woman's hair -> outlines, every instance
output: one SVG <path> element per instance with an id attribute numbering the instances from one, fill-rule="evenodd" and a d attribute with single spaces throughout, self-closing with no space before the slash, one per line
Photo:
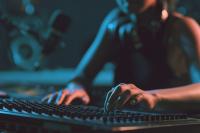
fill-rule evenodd
<path id="1" fill-rule="evenodd" d="M 175 11 L 176 3 L 177 0 L 156 0 L 158 1 L 158 5 L 160 9 L 161 10 L 166 9 L 169 13 Z"/>
<path id="2" fill-rule="evenodd" d="M 171 12 L 175 11 L 176 7 L 176 4 L 177 0 L 166 0 L 168 5 L 168 11 Z"/>

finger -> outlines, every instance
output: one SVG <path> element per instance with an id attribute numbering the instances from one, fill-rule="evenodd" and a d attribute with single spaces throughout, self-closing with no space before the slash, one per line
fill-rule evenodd
<path id="1" fill-rule="evenodd" d="M 139 94 L 131 98 L 133 100 L 128 103 L 130 103 L 132 107 L 137 107 L 134 109 L 137 109 L 137 111 L 148 111 L 149 109 L 153 109 L 154 105 L 153 103 L 152 105 L 148 97 L 145 93 L 139 93 Z"/>
<path id="2" fill-rule="evenodd" d="M 142 93 L 139 93 L 132 95 L 129 101 L 129 104 L 134 106 L 135 105 L 139 103 L 143 100 L 143 94 Z"/>
<path id="3" fill-rule="evenodd" d="M 67 90 L 62 90 L 64 91 L 60 91 L 62 92 L 60 98 L 58 98 L 57 104 L 59 105 L 64 104 L 65 100 L 65 99 L 69 93 L 69 91 Z"/>
<path id="4" fill-rule="evenodd" d="M 139 103 L 141 102 L 144 101 L 144 97 L 145 98 L 143 93 L 139 93 L 136 97 L 135 95 L 135 98 L 138 104 Z"/>
<path id="5" fill-rule="evenodd" d="M 108 110 L 111 111 L 116 110 L 114 109 L 119 109 L 123 106 L 124 102 L 125 104 L 127 100 L 128 101 L 131 96 L 131 94 L 130 90 L 125 90 L 127 91 L 122 92 L 122 94 L 120 94 L 114 102 L 109 106 Z"/>
<path id="6" fill-rule="evenodd" d="M 51 95 L 48 100 L 47 103 L 49 104 L 54 103 L 55 100 L 57 96 L 57 92 L 52 94 Z"/>
<path id="7" fill-rule="evenodd" d="M 82 91 L 75 91 L 73 94 L 69 95 L 65 98 L 65 105 L 69 105 L 73 100 L 78 98 L 82 99 L 83 95 L 81 92 Z"/>
<path id="8" fill-rule="evenodd" d="M 112 105 L 116 100 L 121 93 L 122 93 L 122 89 L 120 85 L 117 86 L 113 89 L 111 90 L 113 90 L 109 97 L 108 98 L 106 107 L 109 111 L 110 106 L 112 106 Z"/>
<path id="9" fill-rule="evenodd" d="M 41 101 L 43 102 L 47 102 L 49 98 L 51 95 L 48 95 L 44 97 L 44 99 L 43 97 Z"/>
<path id="10" fill-rule="evenodd" d="M 147 101 L 146 97 L 143 95 L 139 95 L 137 98 L 137 103 L 139 112 L 140 111 L 148 111 L 150 108 L 150 106 L 148 102 Z"/>
<path id="11" fill-rule="evenodd" d="M 56 96 L 55 104 L 59 104 L 58 103 L 62 95 L 63 91 L 64 90 L 60 90 L 58 93 L 57 98 Z"/>
<path id="12" fill-rule="evenodd" d="M 112 90 L 108 91 L 108 92 L 105 99 L 104 106 L 104 112 L 107 112 L 108 111 L 107 108 L 108 99 L 112 93 Z"/>
<path id="13" fill-rule="evenodd" d="M 137 100 L 139 101 L 144 109 L 151 110 L 155 107 L 155 103 L 152 99 L 151 95 L 144 93 L 142 95 L 138 96 Z"/>
<path id="14" fill-rule="evenodd" d="M 126 90 L 125 92 L 121 94 L 119 98 L 117 99 L 115 104 L 112 105 L 114 105 L 114 109 L 120 109 L 128 102 L 131 97 L 131 93 L 130 90 Z"/>
<path id="15" fill-rule="evenodd" d="M 112 89 L 107 92 L 105 99 L 104 105 L 107 104 L 108 101 L 114 89 L 113 87 Z"/>
<path id="16" fill-rule="evenodd" d="M 90 99 L 88 95 L 86 95 L 82 97 L 82 100 L 84 104 L 89 104 L 90 100 Z"/>

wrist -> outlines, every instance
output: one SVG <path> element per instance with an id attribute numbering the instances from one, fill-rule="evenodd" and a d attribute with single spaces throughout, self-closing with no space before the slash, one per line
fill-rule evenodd
<path id="1" fill-rule="evenodd" d="M 162 110 L 162 106 L 163 100 L 162 95 L 158 94 L 160 93 L 155 92 L 154 93 L 150 93 L 153 95 L 155 104 L 153 110 L 157 111 L 161 111 Z"/>
<path id="2" fill-rule="evenodd" d="M 88 79 L 86 78 L 77 76 L 77 77 L 72 78 L 68 83 L 72 83 L 82 87 L 83 89 L 88 90 L 89 87 L 90 89 L 90 85 L 91 85 Z"/>
<path id="3" fill-rule="evenodd" d="M 66 85 L 66 88 L 70 88 L 83 89 L 84 88 L 83 85 L 77 82 L 72 81 L 70 82 Z"/>

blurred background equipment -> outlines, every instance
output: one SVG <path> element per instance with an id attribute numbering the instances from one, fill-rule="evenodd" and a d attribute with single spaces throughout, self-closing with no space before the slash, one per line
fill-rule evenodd
<path id="1" fill-rule="evenodd" d="M 72 68 L 76 66 L 79 61 L 81 57 L 86 44 L 89 45 L 92 39 L 95 35 L 99 25 L 100 25 L 101 21 L 107 12 L 115 5 L 114 2 L 108 2 L 104 0 L 99 0 L 95 1 L 89 0 L 83 1 L 79 1 L 67 0 L 69 1 L 61 0 L 57 1 L 41 0 L 0 0 L 1 4 L 0 9 L 1 14 L 8 17 L 10 22 L 16 25 L 19 29 L 18 31 L 14 28 L 5 28 L 5 25 L 0 25 L 1 28 L 7 32 L 3 32 L 3 34 L 6 34 L 6 37 L 1 36 L 0 40 L 4 41 L 4 43 L 0 45 L 4 45 L 4 56 L 8 57 L 0 59 L 0 70 L 35 70 L 31 68 L 27 69 L 16 65 L 12 59 L 12 55 L 10 53 L 10 46 L 11 42 L 15 42 L 14 39 L 19 40 L 18 37 L 22 35 L 24 37 L 30 37 L 36 41 L 41 45 L 45 46 L 41 49 L 44 56 L 42 59 L 42 67 L 38 67 L 43 69 L 48 68 L 48 69 L 65 68 Z M 104 7 L 99 9 L 98 9 L 94 7 L 99 6 Z M 58 46 L 57 49 L 59 50 L 54 50 L 54 46 Z M 62 58 L 65 57 L 65 61 L 61 60 L 57 60 Z M 53 52 L 55 54 L 49 54 Z M 6 64 L 3 67 L 2 64 Z M 65 53 L 69 53 L 70 57 L 69 55 Z M 67 33 L 64 32 L 67 30 Z"/>
<path id="2" fill-rule="evenodd" d="M 8 15 L 1 15 L 0 19 L 1 25 L 8 33 L 8 37 L 6 38 L 10 41 L 7 42 L 9 46 L 10 47 L 7 47 L 8 51 L 7 51 L 10 57 L 11 62 L 18 68 L 25 70 L 34 70 L 38 68 L 42 65 L 41 62 L 41 58 L 48 55 L 53 52 L 55 51 L 56 47 L 60 45 L 62 38 L 62 36 L 66 31 L 69 25 L 70 19 L 69 17 L 64 14 L 61 10 L 56 10 L 52 15 L 50 18 L 49 23 L 50 23 L 47 31 L 47 37 L 44 36 L 39 32 L 34 29 L 29 25 L 25 23 L 23 24 L 19 23 L 14 19 L 11 17 L 6 16 Z"/>
<path id="3" fill-rule="evenodd" d="M 14 64 L 18 67 L 25 70 L 33 70 L 40 66 L 41 50 L 41 46 L 39 42 L 35 38 L 30 35 L 20 35 L 19 37 L 15 37 L 10 44 L 10 46 L 11 58 Z"/>
<path id="4" fill-rule="evenodd" d="M 62 11 L 58 10 L 56 10 L 52 15 L 49 22 L 50 27 L 48 31 L 48 36 L 45 41 L 43 45 L 43 47 L 42 54 L 47 55 L 48 55 L 53 52 L 56 48 L 56 46 L 60 44 L 62 38 L 61 38 L 63 34 L 67 31 L 67 29 L 69 26 L 70 22 L 70 18 L 63 13 Z"/>

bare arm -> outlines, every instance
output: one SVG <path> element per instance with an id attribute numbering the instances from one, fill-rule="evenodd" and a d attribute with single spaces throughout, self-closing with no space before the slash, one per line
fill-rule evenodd
<path id="1" fill-rule="evenodd" d="M 157 103 L 155 109 L 156 110 L 165 110 L 182 111 L 186 112 L 188 111 L 192 112 L 195 111 L 200 111 L 200 83 L 197 83 L 193 84 L 184 86 L 167 89 L 149 91 L 150 94 L 154 94 L 157 100 L 156 99 Z"/>
<path id="2" fill-rule="evenodd" d="M 134 106 L 135 104 L 139 105 L 139 110 L 143 110 L 147 111 L 151 110 L 156 111 L 160 111 L 191 112 L 199 112 L 200 110 L 200 105 L 199 107 L 200 101 L 200 83 L 196 83 L 194 84 L 178 87 L 166 89 L 150 91 L 144 91 L 133 84 L 121 84 L 117 86 L 108 92 L 106 100 L 104 105 L 105 111 L 111 111 L 115 109 L 119 109 L 128 104 L 129 105 Z"/>
<path id="3" fill-rule="evenodd" d="M 76 70 L 75 77 L 73 80 L 77 81 L 83 84 L 86 84 L 91 83 L 91 82 L 94 78 L 95 74 L 96 75 L 106 62 L 110 61 L 116 53 L 117 49 L 117 45 L 112 44 L 111 41 L 111 37 L 110 33 L 108 29 L 108 25 L 115 19 L 118 17 L 119 11 L 118 9 L 114 9 L 107 15 L 102 24 L 98 32 L 96 37 L 90 47 L 81 60 Z"/>

